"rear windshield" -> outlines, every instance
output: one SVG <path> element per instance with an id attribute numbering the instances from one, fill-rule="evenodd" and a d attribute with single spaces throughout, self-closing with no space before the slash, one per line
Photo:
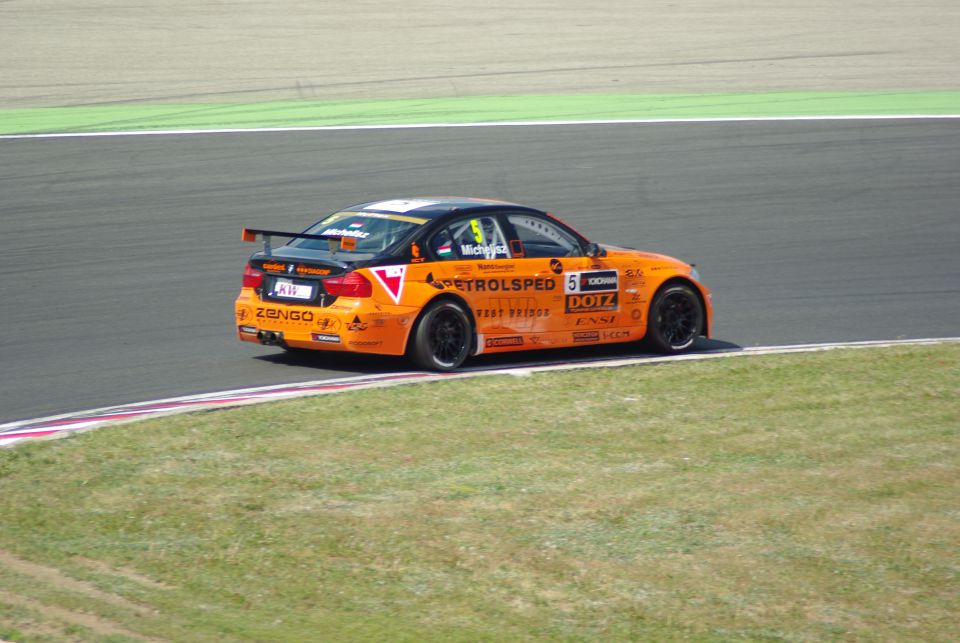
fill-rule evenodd
<path id="1" fill-rule="evenodd" d="M 340 212 L 324 219 L 304 232 L 311 234 L 327 234 L 355 240 L 355 246 L 347 250 L 339 244 L 332 244 L 326 240 L 294 239 L 288 245 L 294 247 L 329 252 L 332 245 L 336 248 L 336 254 L 344 254 L 355 260 L 361 255 L 372 256 L 381 252 L 406 236 L 418 227 L 426 223 L 426 219 L 404 215 L 363 212 Z"/>

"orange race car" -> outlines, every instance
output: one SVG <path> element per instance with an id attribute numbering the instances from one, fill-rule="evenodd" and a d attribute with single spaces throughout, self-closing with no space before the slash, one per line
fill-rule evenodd
<path id="1" fill-rule="evenodd" d="M 689 349 L 700 335 L 709 336 L 712 316 L 711 293 L 701 282 L 694 266 L 667 256 L 593 243 L 549 213 L 510 203 L 485 199 L 420 197 L 363 203 L 328 216 L 301 234 L 244 228 L 243 240 L 264 239 L 264 250 L 253 255 L 244 270 L 242 291 L 234 304 L 239 340 L 289 348 L 409 356 L 423 368 L 446 371 L 458 368 L 471 354 L 646 340 L 656 350 L 671 354 Z M 285 245 L 271 249 L 271 236 L 291 239 Z"/>

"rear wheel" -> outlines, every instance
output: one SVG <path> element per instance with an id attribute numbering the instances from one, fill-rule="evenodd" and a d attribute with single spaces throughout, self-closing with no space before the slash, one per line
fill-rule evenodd
<path id="1" fill-rule="evenodd" d="M 662 288 L 655 296 L 650 309 L 647 339 L 653 349 L 665 353 L 679 353 L 691 347 L 695 341 L 703 332 L 705 315 L 700 299 L 692 287 L 686 284 L 676 283 Z"/>
<path id="2" fill-rule="evenodd" d="M 472 340 L 472 327 L 469 317 L 461 305 L 449 300 L 441 300 L 430 305 L 421 317 L 414 333 L 411 357 L 421 367 L 429 370 L 448 371 L 455 369 L 463 363 L 469 354 Z"/>

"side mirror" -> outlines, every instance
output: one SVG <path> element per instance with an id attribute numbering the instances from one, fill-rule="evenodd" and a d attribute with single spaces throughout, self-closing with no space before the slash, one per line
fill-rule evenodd
<path id="1" fill-rule="evenodd" d="M 599 244 L 594 242 L 589 242 L 586 247 L 586 255 L 591 258 L 603 257 L 607 254 L 605 249 L 602 248 Z"/>

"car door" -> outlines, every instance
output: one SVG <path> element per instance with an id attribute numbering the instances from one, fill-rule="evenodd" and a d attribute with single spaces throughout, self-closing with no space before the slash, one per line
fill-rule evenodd
<path id="1" fill-rule="evenodd" d="M 454 291 L 468 303 L 476 323 L 481 351 L 516 350 L 531 347 L 531 338 L 546 330 L 549 318 L 559 310 L 562 283 L 557 274 L 551 272 L 547 260 L 532 261 L 523 257 L 522 244 L 510 238 L 503 217 L 497 214 L 486 214 L 482 216 L 467 216 L 457 219 L 432 235 L 428 242 L 429 250 L 435 259 L 433 277 L 438 286 Z"/>
<path id="2" fill-rule="evenodd" d="M 598 343 L 617 338 L 622 321 L 620 317 L 620 276 L 615 266 L 603 256 L 591 257 L 585 256 L 584 242 L 555 220 L 547 216 L 528 213 L 514 213 L 507 216 L 508 232 L 518 240 L 526 261 L 534 272 L 551 272 L 562 284 L 552 299 L 550 322 L 541 341 L 556 345 L 566 345 Z"/>

